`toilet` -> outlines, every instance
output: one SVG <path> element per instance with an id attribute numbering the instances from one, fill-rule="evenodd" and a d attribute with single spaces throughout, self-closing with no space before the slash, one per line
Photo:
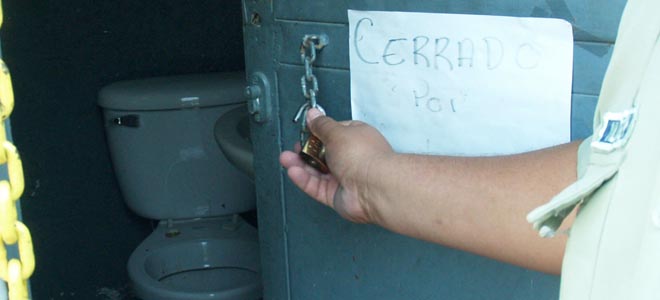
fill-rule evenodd
<path id="1" fill-rule="evenodd" d="M 258 237 L 256 228 L 238 215 L 256 209 L 253 180 L 226 158 L 216 140 L 216 136 L 226 136 L 216 130 L 236 130 L 245 132 L 247 124 L 239 123 L 247 113 L 243 96 L 244 74 L 238 72 L 154 78 L 114 83 L 102 89 L 99 94 L 99 104 L 103 110 L 107 141 L 115 173 L 126 204 L 136 214 L 158 222 L 154 230 L 132 253 L 127 265 L 128 273 L 137 297 L 146 300 L 260 299 L 262 295 Z"/>

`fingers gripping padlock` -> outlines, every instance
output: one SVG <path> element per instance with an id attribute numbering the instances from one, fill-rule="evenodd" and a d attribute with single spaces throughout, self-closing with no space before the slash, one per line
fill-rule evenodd
<path id="1" fill-rule="evenodd" d="M 306 116 L 309 109 L 312 108 L 308 101 L 300 107 L 300 108 L 294 119 L 294 122 L 301 122 L 300 141 L 301 150 L 299 154 L 304 162 L 325 174 L 330 172 L 325 160 L 325 147 L 320 139 L 309 131 L 306 122 Z M 321 106 L 317 104 L 315 108 L 319 110 L 325 115 L 325 111 Z"/>

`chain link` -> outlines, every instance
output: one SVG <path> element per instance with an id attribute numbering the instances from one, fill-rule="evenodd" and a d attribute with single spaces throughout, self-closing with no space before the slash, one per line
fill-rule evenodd
<path id="1" fill-rule="evenodd" d="M 319 88 L 318 80 L 313 71 L 313 65 L 316 60 L 317 55 L 317 51 L 324 47 L 320 37 L 316 35 L 305 35 L 300 49 L 301 61 L 305 69 L 305 74 L 301 78 L 301 84 L 303 95 L 309 102 L 311 107 L 317 107 L 317 102 L 316 95 L 318 94 Z"/>
<path id="2" fill-rule="evenodd" d="M 14 96 L 9 69 L 1 58 L 0 61 L 0 164 L 7 164 L 8 180 L 0 180 L 0 278 L 7 283 L 9 300 L 18 300 L 29 299 L 29 292 L 27 286 L 27 281 L 33 273 L 35 268 L 35 260 L 31 235 L 27 226 L 18 220 L 17 203 L 24 190 L 24 180 L 22 163 L 16 148 L 7 138 L 5 124 L 14 108 Z M 8 259 L 6 245 L 16 245 L 18 249 L 18 258 Z M 3 10 L 0 2 L 0 27 L 2 26 Z"/>
<path id="3" fill-rule="evenodd" d="M 323 35 L 304 35 L 300 50 L 300 57 L 305 70 L 304 74 L 301 78 L 301 87 L 303 96 L 306 100 L 299 108 L 293 120 L 297 124 L 300 120 L 301 128 L 300 139 L 301 147 L 304 142 L 308 133 L 305 117 L 309 109 L 316 108 L 325 113 L 322 107 L 317 102 L 317 96 L 319 92 L 319 86 L 318 79 L 314 73 L 314 63 L 317 57 L 317 52 L 327 45 L 327 36 Z"/>

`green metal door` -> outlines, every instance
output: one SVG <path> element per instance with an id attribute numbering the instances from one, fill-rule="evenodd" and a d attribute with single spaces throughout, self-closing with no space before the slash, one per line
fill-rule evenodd
<path id="1" fill-rule="evenodd" d="M 575 40 L 572 121 L 572 139 L 581 139 L 591 134 L 591 122 L 601 82 L 609 60 L 616 31 L 625 0 L 600 1 L 596 0 L 471 0 L 458 1 L 438 0 L 326 0 L 314 1 L 292 0 L 287 1 L 243 0 L 243 6 L 247 74 L 251 84 L 260 87 L 260 109 L 251 124 L 255 153 L 255 166 L 265 299 L 558 299 L 559 277 L 537 273 L 459 251 L 401 236 L 371 225 L 356 225 L 342 219 L 329 209 L 308 198 L 289 181 L 278 162 L 278 155 L 284 149 L 290 149 L 298 139 L 299 129 L 291 120 L 304 99 L 301 93 L 300 79 L 304 72 L 300 62 L 300 45 L 304 34 L 327 34 L 331 40 L 318 56 L 315 72 L 319 80 L 319 102 L 331 117 L 348 120 L 351 116 L 350 107 L 347 9 L 546 17 L 561 18 L 573 23 Z"/>

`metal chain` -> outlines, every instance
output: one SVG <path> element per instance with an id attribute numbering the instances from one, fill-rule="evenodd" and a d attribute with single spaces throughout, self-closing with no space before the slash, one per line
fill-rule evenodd
<path id="1" fill-rule="evenodd" d="M 300 121 L 301 126 L 300 143 L 303 144 L 309 131 L 306 125 L 305 117 L 309 108 L 316 108 L 325 113 L 324 109 L 317 103 L 317 97 L 319 90 L 318 78 L 315 76 L 313 67 L 317 57 L 317 51 L 323 49 L 328 42 L 327 36 L 323 35 L 304 35 L 300 50 L 301 61 L 305 69 L 305 73 L 301 78 L 301 83 L 302 93 L 306 100 L 299 108 L 293 120 L 296 124 Z"/>
<path id="2" fill-rule="evenodd" d="M 22 164 L 16 148 L 7 138 L 5 124 L 14 108 L 14 97 L 9 70 L 2 59 L 0 59 L 0 164 L 6 164 L 9 180 L 0 180 L 0 278 L 8 284 L 8 300 L 18 300 L 29 299 L 29 293 L 27 287 L 27 281 L 35 270 L 35 261 L 31 236 L 28 227 L 18 220 L 17 203 L 24 190 L 24 181 Z M 19 257 L 8 259 L 6 245 L 17 245 Z M 0 3 L 0 28 L 2 25 L 3 10 Z"/>

